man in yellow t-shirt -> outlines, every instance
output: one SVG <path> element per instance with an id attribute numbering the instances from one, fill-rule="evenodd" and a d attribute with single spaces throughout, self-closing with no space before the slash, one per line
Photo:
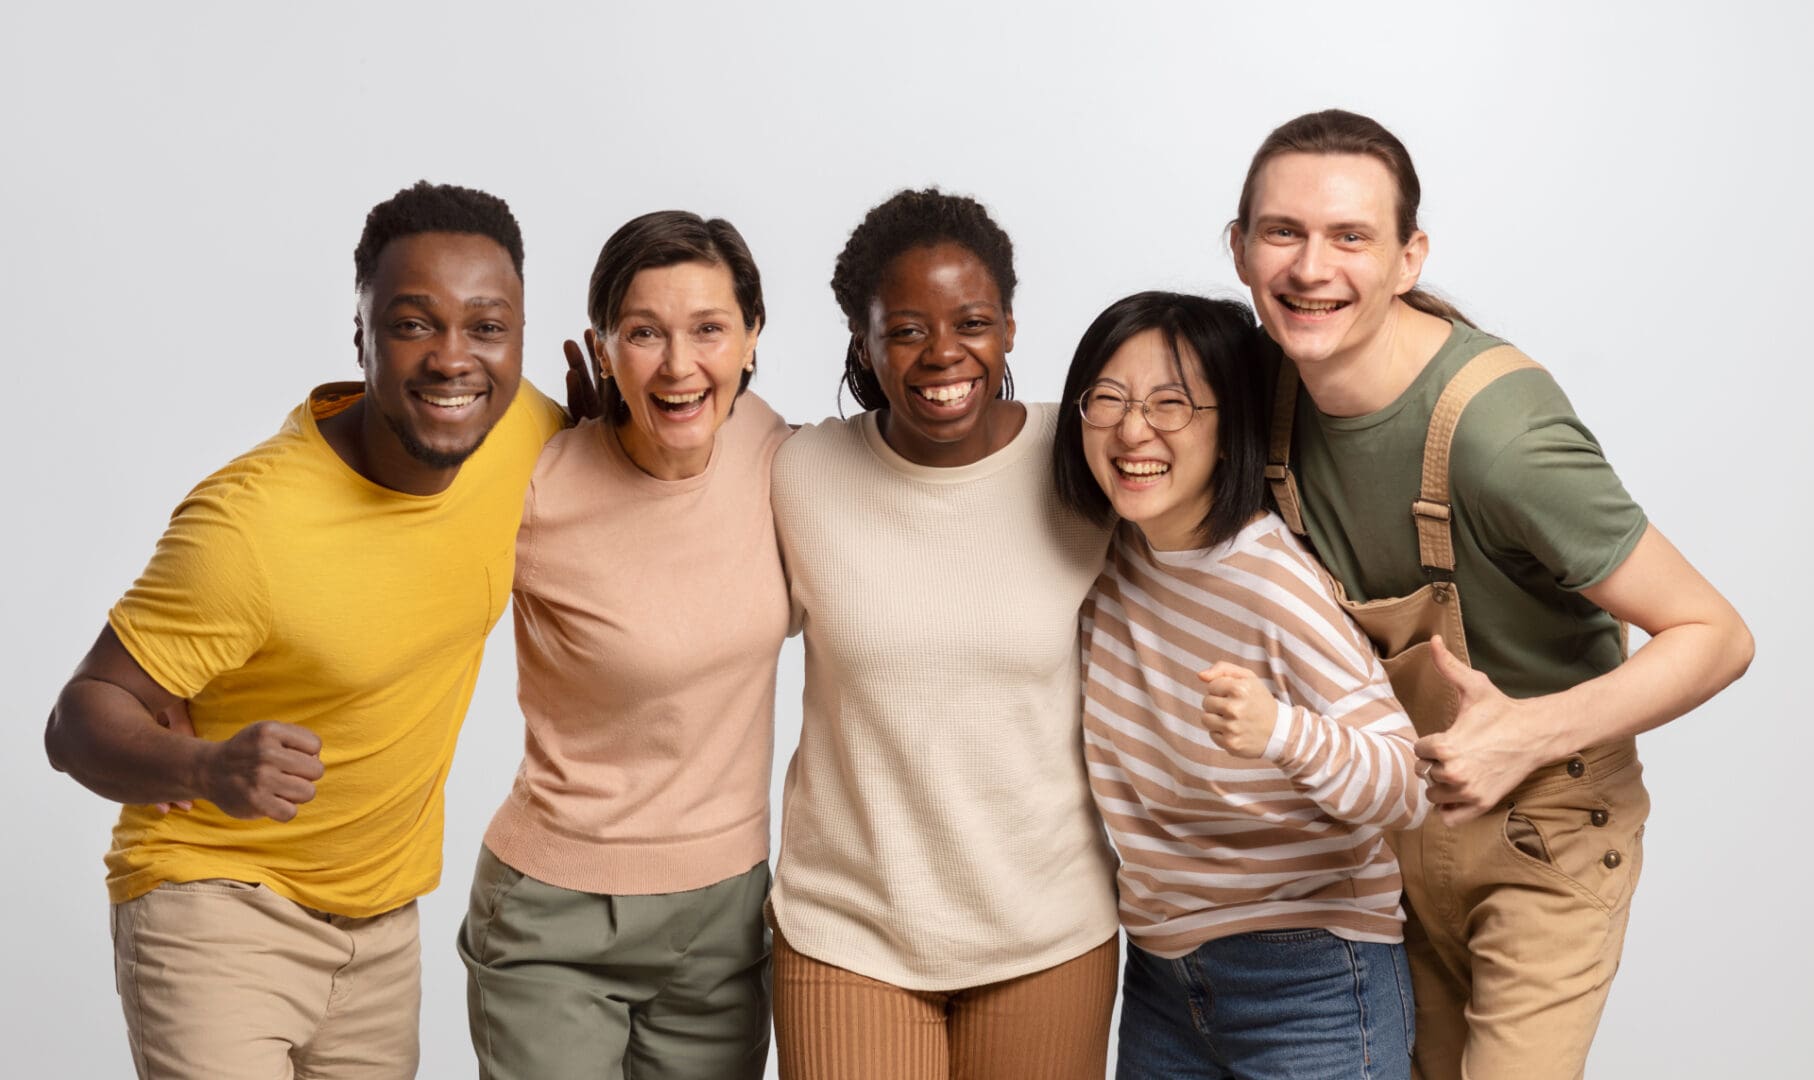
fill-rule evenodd
<path id="1" fill-rule="evenodd" d="M 414 1076 L 420 975 L 414 900 L 439 883 L 444 782 L 488 634 L 508 600 L 522 496 L 542 445 L 563 423 L 559 408 L 520 379 L 524 322 L 520 230 L 503 201 L 478 191 L 421 182 L 372 209 L 355 254 L 357 356 L 364 382 L 318 387 L 272 437 L 201 482 L 178 507 L 146 571 L 118 604 L 52 709 L 45 741 L 52 763 L 100 795 L 125 803 L 106 859 L 116 947 L 116 976 L 139 1076 Z M 162 726 L 186 698 L 196 738 Z M 186 812 L 162 814 L 154 803 L 190 803 Z"/>

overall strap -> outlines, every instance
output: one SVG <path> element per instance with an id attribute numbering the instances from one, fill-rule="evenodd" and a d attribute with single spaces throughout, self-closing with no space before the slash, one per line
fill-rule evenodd
<path id="1" fill-rule="evenodd" d="M 1301 536 L 1306 535 L 1295 478 L 1289 469 L 1290 453 L 1299 384 L 1298 374 L 1291 360 L 1280 355 L 1279 373 L 1270 428 L 1270 439 L 1265 475 L 1281 517 L 1292 531 Z"/>
<path id="2" fill-rule="evenodd" d="M 1461 415 L 1474 396 L 1501 377 L 1515 371 L 1541 368 L 1537 363 L 1508 344 L 1485 350 L 1466 363 L 1452 378 L 1439 397 L 1432 414 L 1424 447 L 1420 497 L 1412 503 L 1412 512 L 1417 529 L 1420 561 L 1426 572 L 1445 580 L 1451 579 L 1456 565 L 1452 541 L 1449 472 L 1452 445 Z"/>

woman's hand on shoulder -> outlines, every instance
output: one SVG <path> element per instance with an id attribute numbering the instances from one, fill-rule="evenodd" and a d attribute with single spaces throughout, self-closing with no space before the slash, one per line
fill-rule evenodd
<path id="1" fill-rule="evenodd" d="M 596 354 L 596 335 L 590 327 L 583 332 L 584 350 L 579 342 L 569 339 L 562 343 L 568 369 L 566 375 L 567 409 L 572 422 L 601 417 L 603 411 L 601 389 L 593 373 L 593 369 L 588 357 Z"/>

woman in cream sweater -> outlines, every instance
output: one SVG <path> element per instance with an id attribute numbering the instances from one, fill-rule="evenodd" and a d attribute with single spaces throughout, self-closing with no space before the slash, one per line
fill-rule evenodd
<path id="1" fill-rule="evenodd" d="M 1108 534 L 1058 503 L 1048 467 L 1057 407 L 1012 401 L 1006 359 L 1014 341 L 1012 245 L 976 201 L 932 191 L 904 191 L 870 211 L 839 256 L 832 284 L 851 331 L 845 379 L 865 413 L 804 428 L 777 453 L 772 484 L 776 522 L 807 653 L 801 744 L 788 770 L 774 895 L 776 1033 L 782 1076 L 792 1079 L 988 1076 L 1000 1080 L 1102 1076 L 1117 967 L 1114 865 L 1092 805 L 1080 747 L 1077 610 L 1100 568 Z"/>

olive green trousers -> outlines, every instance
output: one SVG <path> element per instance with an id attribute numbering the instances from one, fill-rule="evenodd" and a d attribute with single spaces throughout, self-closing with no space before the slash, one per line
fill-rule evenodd
<path id="1" fill-rule="evenodd" d="M 647 1080 L 668 1077 L 760 1078 L 769 1048 L 769 934 L 761 914 L 771 879 L 766 861 L 727 881 L 680 893 L 612 896 L 567 890 L 521 874 L 482 847 L 458 950 L 468 970 L 468 1006 L 472 1040 L 483 1080 Z"/>

